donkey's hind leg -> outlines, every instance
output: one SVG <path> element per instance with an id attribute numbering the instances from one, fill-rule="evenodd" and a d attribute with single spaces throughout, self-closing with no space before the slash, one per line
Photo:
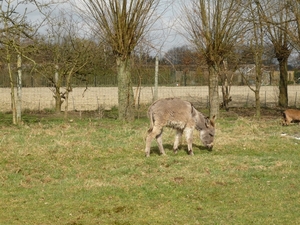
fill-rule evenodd
<path id="1" fill-rule="evenodd" d="M 146 139 L 145 156 L 148 157 L 150 156 L 150 151 L 151 143 L 154 138 L 156 138 L 160 152 L 163 154 L 165 154 L 162 144 L 162 139 L 161 137 L 162 133 L 162 129 L 163 128 L 154 126 L 154 127 L 149 129 L 148 132 Z"/>

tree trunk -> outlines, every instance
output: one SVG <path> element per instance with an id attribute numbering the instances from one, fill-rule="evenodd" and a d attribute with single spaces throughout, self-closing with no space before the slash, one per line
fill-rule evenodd
<path id="1" fill-rule="evenodd" d="M 60 87 L 56 86 L 55 89 L 54 97 L 55 99 L 55 113 L 60 114 L 61 112 L 61 106 L 63 102 L 62 101 L 60 91 Z"/>
<path id="2" fill-rule="evenodd" d="M 224 70 L 221 76 L 220 75 L 222 87 L 222 94 L 223 102 L 219 105 L 221 105 L 221 108 L 224 108 L 227 112 L 229 109 L 229 102 L 233 100 L 232 99 L 230 95 L 230 92 L 233 75 L 232 74 L 229 81 L 228 76 L 228 72 L 227 61 L 225 60 L 223 61 L 224 69 Z"/>
<path id="3" fill-rule="evenodd" d="M 68 104 L 69 100 L 69 94 L 72 90 L 71 85 L 71 73 L 70 73 L 67 79 L 66 90 L 64 94 L 65 105 L 64 118 L 65 119 L 69 118 L 68 117 L 68 112 L 69 108 L 68 110 L 69 106 Z"/>
<path id="4" fill-rule="evenodd" d="M 218 74 L 214 67 L 213 66 L 209 66 L 209 108 L 209 115 L 211 119 L 214 116 L 218 117 L 219 109 L 219 100 L 218 81 Z"/>
<path id="5" fill-rule="evenodd" d="M 262 69 L 262 57 L 261 59 L 262 54 L 258 53 L 255 58 L 255 63 L 256 67 L 255 68 L 256 73 L 255 84 L 255 89 L 254 91 L 255 95 L 256 113 L 256 117 L 259 121 L 261 114 L 261 107 L 260 94 L 260 90 L 262 83 L 262 74 L 263 76 Z M 256 50 L 256 52 L 260 52 L 258 51 Z"/>
<path id="6" fill-rule="evenodd" d="M 21 120 L 22 102 L 22 60 L 20 55 L 18 55 L 17 62 L 17 68 L 18 72 L 17 79 L 17 96 L 16 113 L 17 111 L 16 120 L 17 124 L 21 124 Z"/>
<path id="7" fill-rule="evenodd" d="M 287 107 L 288 105 L 288 81 L 287 64 L 287 58 L 282 58 L 284 59 L 279 60 L 280 77 L 279 86 L 279 106 L 282 107 Z"/>
<path id="8" fill-rule="evenodd" d="M 68 117 L 68 104 L 69 96 L 69 92 L 70 91 L 66 90 L 65 97 L 65 108 L 64 115 L 64 119 L 67 119 Z"/>
<path id="9" fill-rule="evenodd" d="M 223 100 L 221 104 L 221 108 L 223 108 L 227 111 L 229 111 L 229 104 L 230 100 L 229 91 L 227 78 L 225 78 L 225 80 L 223 84 L 222 85 L 222 94 Z"/>
<path id="10" fill-rule="evenodd" d="M 227 73 L 226 75 L 225 73 L 222 79 L 222 92 L 223 102 L 219 105 L 221 105 L 221 108 L 223 108 L 227 111 L 229 111 L 229 102 L 233 101 L 232 100 L 231 96 L 230 95 L 231 82 L 228 81 Z M 232 77 L 231 78 L 232 80 Z"/>
<path id="11" fill-rule="evenodd" d="M 119 114 L 119 118 L 120 120 L 129 121 L 133 121 L 134 119 L 134 97 L 131 79 L 130 67 L 131 67 L 130 63 L 130 59 L 124 59 L 119 57 L 118 59 L 117 57 L 118 80 L 118 96 Z"/>
<path id="12" fill-rule="evenodd" d="M 58 65 L 55 65 L 55 72 L 54 76 L 55 90 L 54 94 L 55 102 L 55 113 L 60 114 L 61 112 L 61 106 L 63 102 L 62 101 L 60 92 L 61 82 L 60 77 L 59 79 L 58 69 Z"/>
<path id="13" fill-rule="evenodd" d="M 260 95 L 260 88 L 259 88 L 254 91 L 255 95 L 256 112 L 256 118 L 259 120 L 261 116 L 261 110 Z"/>
<path id="14" fill-rule="evenodd" d="M 8 59 L 8 70 L 10 82 L 11 96 L 11 105 L 13 120 L 13 124 L 15 125 L 17 124 L 17 120 L 16 105 L 15 97 L 14 82 L 11 69 L 11 65 L 9 59 L 10 61 L 10 57 L 6 58 Z"/>
<path id="15" fill-rule="evenodd" d="M 64 118 L 67 119 L 68 115 L 68 110 L 69 94 L 72 90 L 71 83 L 71 81 L 74 69 L 76 68 L 74 67 L 73 66 L 71 70 L 70 70 L 66 79 L 66 90 L 64 94 L 65 100 L 65 107 Z"/>

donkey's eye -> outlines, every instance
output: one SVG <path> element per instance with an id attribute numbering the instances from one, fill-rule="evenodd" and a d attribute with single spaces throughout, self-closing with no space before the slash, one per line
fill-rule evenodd
<path id="1" fill-rule="evenodd" d="M 214 134 L 213 133 L 209 133 L 210 136 L 213 137 L 214 137 Z"/>

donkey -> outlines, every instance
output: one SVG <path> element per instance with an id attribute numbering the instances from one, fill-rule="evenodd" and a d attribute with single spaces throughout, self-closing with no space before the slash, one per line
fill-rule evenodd
<path id="1" fill-rule="evenodd" d="M 146 157 L 150 157 L 150 149 L 152 141 L 155 137 L 161 154 L 165 156 L 165 152 L 163 147 L 162 140 L 163 127 L 168 127 L 172 128 L 176 130 L 175 142 L 174 143 L 173 148 L 175 155 L 177 152 L 179 143 L 183 133 L 184 131 L 185 133 L 188 146 L 188 151 L 189 155 L 193 155 L 192 145 L 193 137 L 193 131 L 194 129 L 198 130 L 200 134 L 200 138 L 205 147 L 211 150 L 213 146 L 213 142 L 215 134 L 215 122 L 214 124 L 215 115 L 212 119 L 206 118 L 203 114 L 196 110 L 194 106 L 190 102 L 182 100 L 178 98 L 168 98 L 155 101 L 148 109 L 148 116 L 150 119 L 150 127 L 147 133 L 146 142 L 145 153 Z"/>
<path id="2" fill-rule="evenodd" d="M 283 118 L 282 125 L 289 125 L 292 121 L 295 122 L 299 122 L 300 120 L 300 110 L 294 109 L 286 109 L 283 113 Z"/>

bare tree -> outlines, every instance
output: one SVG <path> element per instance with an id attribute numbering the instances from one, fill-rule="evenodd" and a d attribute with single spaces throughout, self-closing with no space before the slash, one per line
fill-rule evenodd
<path id="1" fill-rule="evenodd" d="M 243 15 L 244 6 L 242 1 L 230 0 L 192 0 L 190 4 L 185 2 L 183 6 L 185 18 L 182 22 L 184 27 L 188 34 L 192 43 L 194 44 L 200 53 L 205 57 L 208 68 L 209 76 L 209 91 L 210 117 L 218 115 L 219 107 L 219 93 L 218 89 L 219 81 L 219 77 L 221 70 L 221 65 L 226 58 L 231 54 L 236 43 L 240 40 L 246 26 L 246 25 L 242 19 Z"/>
<path id="2" fill-rule="evenodd" d="M 261 113 L 260 90 L 262 83 L 262 75 L 263 61 L 262 59 L 264 51 L 264 36 L 265 36 L 263 24 L 262 19 L 262 17 L 260 13 L 260 9 L 259 5 L 249 4 L 250 11 L 249 15 L 250 21 L 251 22 L 253 27 L 251 28 L 252 34 L 250 40 L 250 50 L 251 50 L 253 54 L 253 58 L 255 65 L 255 88 L 253 88 L 249 84 L 250 89 L 255 93 L 256 115 L 257 118 L 260 119 Z"/>
<path id="3" fill-rule="evenodd" d="M 91 48 L 95 48 L 94 43 L 81 36 L 79 30 L 82 30 L 76 25 L 79 24 L 73 17 L 68 16 L 65 12 L 61 11 L 59 16 L 52 18 L 51 22 L 48 26 L 48 32 L 43 39 L 39 41 L 39 60 L 39 65 L 36 69 L 36 71 L 44 76 L 51 83 L 53 95 L 55 100 L 55 112 L 60 114 L 62 103 L 65 102 L 65 117 L 67 117 L 68 109 L 68 102 L 69 94 L 73 89 L 72 85 L 74 77 L 82 79 L 87 75 L 86 66 L 91 64 L 93 59 Z"/>
<path id="4" fill-rule="evenodd" d="M 291 17 L 289 23 L 290 21 L 290 26 L 288 30 L 285 30 L 285 31 L 288 35 L 290 41 L 295 49 L 299 52 L 300 52 L 300 0 L 286 0 L 286 8 L 288 12 L 289 12 Z"/>
<path id="5" fill-rule="evenodd" d="M 262 17 L 260 13 L 260 9 L 258 5 L 254 4 L 249 4 L 247 16 L 251 25 L 251 29 L 249 31 L 247 36 L 249 45 L 248 43 L 249 50 L 252 54 L 254 65 L 255 83 L 254 88 L 249 81 L 248 76 L 247 78 L 243 72 L 242 74 L 244 79 L 247 83 L 250 89 L 254 92 L 255 96 L 256 114 L 256 118 L 260 119 L 261 106 L 260 97 L 260 90 L 262 82 L 263 64 L 263 59 L 262 61 L 264 50 L 264 38 L 265 34 L 263 24 Z"/>
<path id="6" fill-rule="evenodd" d="M 286 30 L 287 35 L 288 33 L 289 40 L 291 43 L 294 49 L 298 54 L 299 56 L 300 50 L 300 0 L 287 0 L 287 9 L 289 13 L 291 18 L 290 21 L 290 25 L 288 30 Z M 298 63 L 297 63 L 299 66 L 299 57 L 297 60 Z M 298 80 L 296 75 L 297 82 L 299 79 L 298 77 Z"/>
<path id="7" fill-rule="evenodd" d="M 278 60 L 280 73 L 279 88 L 279 106 L 284 107 L 288 107 L 288 70 L 287 72 L 288 59 L 292 51 L 292 47 L 290 44 L 289 36 L 287 31 L 291 28 L 290 17 L 289 9 L 286 0 L 282 0 L 270 1 L 265 0 L 263 1 L 257 1 L 255 2 L 259 10 L 260 17 L 262 18 L 266 28 L 267 28 L 267 36 L 272 43 L 274 47 L 275 52 L 275 56 Z"/>
<path id="8" fill-rule="evenodd" d="M 97 27 L 93 27 L 101 38 L 111 47 L 116 58 L 117 69 L 118 73 L 118 92 L 119 114 L 119 119 L 129 121 L 134 119 L 134 97 L 131 80 L 131 53 L 147 32 L 149 27 L 156 21 L 151 19 L 153 19 L 154 13 L 159 4 L 159 0 L 137 0 L 133 1 L 129 0 L 96 0 L 92 1 L 88 0 L 81 0 L 85 8 L 80 11 L 93 20 L 93 26 L 95 23 Z"/>
<path id="9" fill-rule="evenodd" d="M 34 28 L 26 19 L 27 14 L 27 10 L 19 10 L 24 8 L 24 2 L 15 1 L 11 0 L 12 1 L 6 0 L 8 1 L 0 1 L 0 20 L 1 24 L 0 31 L 0 43 L 5 51 L 4 61 L 7 66 L 11 92 L 11 106 L 13 118 L 13 124 L 21 124 L 21 108 L 22 97 L 21 92 L 22 82 L 22 57 L 28 58 L 26 55 L 26 51 L 31 47 L 22 41 L 32 37 Z M 15 92 L 15 87 L 17 83 L 17 95 Z M 17 72 L 18 76 L 14 77 Z M 17 71 L 14 69 L 17 68 Z"/>
<path id="10" fill-rule="evenodd" d="M 46 3 L 35 1 L 2 0 L 0 3 L 0 45 L 5 51 L 4 61 L 7 66 L 11 92 L 11 102 L 13 118 L 13 124 L 21 124 L 22 96 L 22 63 L 26 64 L 27 66 L 36 64 L 30 54 L 35 51 L 35 46 L 33 43 L 33 37 L 44 23 L 45 19 L 51 12 L 51 6 L 55 5 L 54 0 L 48 1 Z M 30 21 L 30 15 L 33 13 L 40 13 L 41 16 L 39 20 Z M 15 93 L 15 87 L 17 84 L 17 96 Z M 16 79 L 15 74 L 19 74 Z"/>

